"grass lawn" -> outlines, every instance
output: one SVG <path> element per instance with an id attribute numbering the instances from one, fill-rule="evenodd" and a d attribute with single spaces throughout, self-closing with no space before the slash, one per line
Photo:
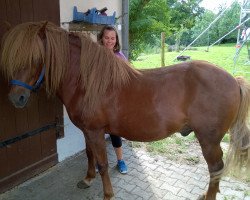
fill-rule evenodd
<path id="1" fill-rule="evenodd" d="M 182 55 L 192 56 L 191 57 L 192 60 L 205 60 L 215 64 L 223 68 L 231 74 L 235 76 L 243 76 L 249 80 L 250 80 L 250 61 L 248 65 L 246 65 L 248 58 L 247 48 L 245 47 L 242 48 L 237 61 L 236 65 L 234 65 L 234 58 L 236 51 L 235 44 L 225 44 L 227 45 L 213 46 L 207 53 L 207 47 L 191 48 L 195 50 L 185 51 Z M 200 160 L 201 153 L 195 153 L 201 150 L 197 150 L 198 143 L 193 133 L 186 137 L 179 136 L 181 134 L 175 134 L 170 137 L 160 141 L 145 143 L 133 142 L 134 147 L 144 148 L 153 154 L 160 154 L 167 157 L 172 160 L 183 162 L 183 161 L 192 164 L 197 164 Z M 161 56 L 160 52 L 152 54 L 143 54 L 139 56 L 137 60 L 132 62 L 132 65 L 139 69 L 151 68 L 155 68 L 160 67 L 161 63 Z M 178 63 L 178 61 L 174 61 L 179 54 L 178 52 L 165 52 L 165 64 L 166 66 Z M 229 136 L 227 133 L 222 142 L 229 143 Z"/>
<path id="2" fill-rule="evenodd" d="M 236 65 L 234 65 L 234 58 L 236 51 L 235 44 L 225 44 L 227 45 L 214 46 L 210 48 L 207 53 L 207 47 L 198 47 L 192 48 L 193 50 L 189 50 L 185 51 L 182 55 L 186 55 L 191 56 L 191 60 L 205 60 L 215 64 L 223 68 L 235 76 L 240 75 L 246 77 L 250 81 L 250 61 L 247 65 L 248 58 L 247 49 L 245 45 L 241 50 L 237 60 Z M 139 56 L 137 60 L 132 62 L 135 67 L 139 69 L 148 68 L 155 68 L 160 67 L 161 63 L 161 56 L 160 52 L 156 53 L 148 54 L 143 54 Z M 180 61 L 175 61 L 175 59 L 179 54 L 179 52 L 165 52 L 165 64 L 166 66 L 178 63 Z"/>

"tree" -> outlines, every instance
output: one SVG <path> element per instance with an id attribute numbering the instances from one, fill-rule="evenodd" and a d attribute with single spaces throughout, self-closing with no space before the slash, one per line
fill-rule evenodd
<path id="1" fill-rule="evenodd" d="M 209 45 L 213 43 L 232 30 L 238 25 L 239 21 L 240 9 L 240 5 L 236 2 L 231 5 L 231 6 L 221 17 L 216 23 L 212 25 L 208 32 L 204 33 L 204 35 L 200 37 L 200 39 L 196 41 L 195 45 L 199 46 L 200 45 L 204 46 L 205 45 Z M 202 15 L 201 16 L 196 18 L 195 26 L 191 29 L 192 40 L 193 40 L 199 36 L 211 23 L 217 16 L 212 11 L 206 10 L 206 12 Z M 231 42 L 236 42 L 237 30 L 236 30 L 222 40 L 222 42 L 226 42 L 230 41 Z M 218 16 L 225 8 L 226 7 L 221 7 Z"/>
<path id="2" fill-rule="evenodd" d="M 192 28 L 195 24 L 195 18 L 204 12 L 204 8 L 200 7 L 199 5 L 202 0 L 168 0 L 167 2 L 169 9 L 170 7 L 170 12 L 171 18 L 170 22 L 174 29 L 181 29 L 182 26 L 188 29 Z"/>
<path id="3" fill-rule="evenodd" d="M 219 21 L 218 26 L 218 33 L 219 38 L 223 36 L 236 27 L 239 23 L 240 13 L 240 9 L 241 9 L 239 4 L 236 0 L 231 6 L 230 9 L 227 10 L 221 20 Z M 228 42 L 226 41 L 232 42 L 236 42 L 237 32 L 239 30 L 236 30 L 226 37 L 225 38 L 222 42 Z"/>
<path id="4" fill-rule="evenodd" d="M 130 0 L 130 14 L 129 18 L 130 22 L 129 32 L 130 48 L 130 59 L 135 59 L 148 45 L 153 46 L 159 42 L 160 38 L 160 32 L 165 32 L 167 36 L 180 31 L 184 32 L 184 30 L 189 29 L 194 25 L 195 21 L 195 17 L 200 15 L 205 9 L 199 7 L 200 0 Z M 181 41 L 177 38 L 174 39 L 178 42 Z M 176 34 L 177 37 L 181 34 Z"/>
<path id="5" fill-rule="evenodd" d="M 170 29 L 168 25 L 170 20 L 169 11 L 165 0 L 131 0 L 130 3 L 129 19 L 130 23 L 129 29 L 130 51 L 130 59 L 135 59 L 142 52 L 146 45 L 154 46 L 157 42 L 156 35 L 160 35 L 161 32 L 166 32 L 167 35 Z"/>
<path id="6" fill-rule="evenodd" d="M 180 29 L 179 27 L 179 31 L 175 34 L 176 41 L 175 39 L 175 47 L 177 52 L 179 52 L 180 48 L 181 39 L 183 35 L 187 30 L 187 28 L 184 28 L 182 24 Z"/>
<path id="7" fill-rule="evenodd" d="M 191 39 L 193 40 L 197 38 L 213 21 L 216 17 L 216 14 L 209 10 L 206 10 L 204 14 L 196 18 L 196 22 L 194 27 L 192 28 L 190 32 L 192 36 Z M 202 45 L 202 46 L 211 44 L 211 41 L 216 41 L 216 40 L 218 37 L 218 30 L 217 26 L 213 26 L 196 41 L 195 45 L 200 46 L 198 45 Z"/>

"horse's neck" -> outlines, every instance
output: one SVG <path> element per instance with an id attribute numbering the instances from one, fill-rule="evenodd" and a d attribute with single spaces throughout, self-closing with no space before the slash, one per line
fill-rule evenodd
<path id="1" fill-rule="evenodd" d="M 80 83 L 79 85 L 79 80 L 78 80 L 80 72 L 80 60 L 81 50 L 80 39 L 74 35 L 70 35 L 69 37 L 70 47 L 70 63 L 63 78 L 61 82 L 61 87 L 57 90 L 57 95 L 61 100 L 66 107 L 69 106 L 70 102 L 71 102 L 73 97 L 75 96 L 74 93 L 76 93 L 76 90 L 83 92 L 83 86 L 82 89 Z"/>

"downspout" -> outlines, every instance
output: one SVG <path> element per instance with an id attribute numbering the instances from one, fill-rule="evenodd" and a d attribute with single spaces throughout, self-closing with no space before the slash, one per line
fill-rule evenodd
<path id="1" fill-rule="evenodd" d="M 127 58 L 128 58 L 129 54 L 129 0 L 122 0 L 122 51 Z"/>

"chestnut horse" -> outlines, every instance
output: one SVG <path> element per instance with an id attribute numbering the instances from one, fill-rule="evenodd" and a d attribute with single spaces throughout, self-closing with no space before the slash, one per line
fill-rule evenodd
<path id="1" fill-rule="evenodd" d="M 135 141 L 153 141 L 165 138 L 177 132 L 186 135 L 193 131 L 198 139 L 210 174 L 210 179 L 207 192 L 200 198 L 208 200 L 214 200 L 219 189 L 219 181 L 225 169 L 232 169 L 235 163 L 244 173 L 249 172 L 250 158 L 249 154 L 250 144 L 249 140 L 250 132 L 247 126 L 247 120 L 250 102 L 250 85 L 242 78 L 235 78 L 222 69 L 205 61 L 191 61 L 157 69 L 143 70 L 135 70 L 129 63 L 118 58 L 110 51 L 94 42 L 86 36 L 78 33 L 69 33 L 51 23 L 42 22 L 18 24 L 6 34 L 3 41 L 1 59 L 1 70 L 11 81 L 12 86 L 9 94 L 9 98 L 15 106 L 21 108 L 25 106 L 32 91 L 37 89 L 42 83 L 43 78 L 48 94 L 56 94 L 65 106 L 72 122 L 83 131 L 86 141 L 86 151 L 88 159 L 88 168 L 86 177 L 78 183 L 79 187 L 89 187 L 96 175 L 95 164 L 97 162 L 102 180 L 104 193 L 104 199 L 111 199 L 114 195 L 108 172 L 108 163 L 106 154 L 104 133 L 108 132 Z M 222 158 L 223 154 L 220 143 L 227 130 L 231 134 L 231 141 L 225 166 Z"/>

